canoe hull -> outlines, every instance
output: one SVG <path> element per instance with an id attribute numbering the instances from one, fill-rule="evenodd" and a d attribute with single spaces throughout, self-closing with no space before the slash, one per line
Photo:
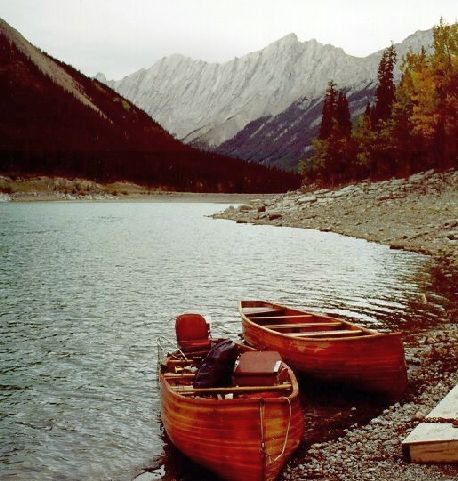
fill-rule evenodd
<path id="1" fill-rule="evenodd" d="M 297 390 L 288 398 L 249 399 L 221 400 L 183 397 L 171 390 L 167 382 L 161 379 L 161 416 L 164 427 L 172 443 L 192 460 L 204 466 L 228 481 L 273 481 L 290 455 L 298 446 L 303 434 L 303 417 L 298 399 Z M 265 448 L 263 453 L 261 443 L 264 438 Z"/>
<path id="2" fill-rule="evenodd" d="M 252 322 L 242 314 L 242 323 L 243 337 L 248 344 L 258 349 L 270 349 L 278 351 L 286 363 L 300 372 L 324 381 L 341 382 L 355 386 L 359 389 L 378 392 L 389 398 L 396 398 L 405 390 L 407 383 L 407 376 L 404 349 L 400 333 L 376 333 L 365 336 L 350 337 L 343 339 L 318 339 L 296 338 L 272 331 Z"/>

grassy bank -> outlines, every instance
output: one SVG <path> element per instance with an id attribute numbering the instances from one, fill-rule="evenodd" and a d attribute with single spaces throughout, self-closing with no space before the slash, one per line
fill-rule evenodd
<path id="1" fill-rule="evenodd" d="M 0 201 L 22 202 L 43 201 L 108 201 L 163 202 L 189 202 L 232 203 L 236 204 L 246 202 L 253 197 L 253 194 L 230 194 L 208 193 L 174 192 L 148 188 L 131 182 L 119 182 L 103 184 L 84 179 L 69 179 L 61 177 L 49 177 L 45 176 L 12 178 L 0 175 Z M 263 195 L 260 197 L 267 200 L 269 196 Z"/>

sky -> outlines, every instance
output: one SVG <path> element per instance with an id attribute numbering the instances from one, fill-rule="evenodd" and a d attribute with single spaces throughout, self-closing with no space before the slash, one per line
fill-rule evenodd
<path id="1" fill-rule="evenodd" d="M 102 72 L 110 79 L 118 79 L 141 68 L 147 68 L 162 57 L 176 53 L 211 62 L 223 62 L 260 49 L 289 33 L 296 33 L 301 41 L 315 39 L 322 43 L 329 43 L 342 48 L 351 55 L 364 56 L 387 47 L 391 41 L 398 42 L 418 30 L 425 30 L 438 23 L 441 16 L 449 23 L 458 20 L 458 0 L 178 0 L 0 0 L 0 16 L 42 50 L 90 75 Z"/>

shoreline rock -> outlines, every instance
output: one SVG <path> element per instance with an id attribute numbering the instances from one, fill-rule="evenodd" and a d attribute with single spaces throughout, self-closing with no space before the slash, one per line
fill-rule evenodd
<path id="1" fill-rule="evenodd" d="M 268 201 L 245 204 L 242 209 L 230 208 L 221 213 L 214 214 L 213 218 L 247 222 L 254 224 L 264 224 L 321 230 L 364 239 L 387 245 L 394 249 L 401 249 L 431 255 L 439 259 L 452 270 L 458 270 L 458 171 L 452 170 L 441 173 L 431 171 L 415 174 L 406 179 L 393 179 L 388 181 L 372 182 L 365 181 L 333 190 L 325 189 L 310 190 L 306 188 L 271 197 Z"/>

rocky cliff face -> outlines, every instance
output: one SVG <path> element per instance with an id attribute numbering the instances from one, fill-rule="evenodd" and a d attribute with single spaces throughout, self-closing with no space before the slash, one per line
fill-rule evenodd
<path id="1" fill-rule="evenodd" d="M 283 164 L 282 158 L 293 158 L 292 163 L 297 162 L 297 154 L 288 149 L 278 155 L 261 156 L 244 145 L 237 149 L 232 145 L 249 136 L 259 146 L 258 138 L 252 138 L 253 128 L 265 125 L 265 121 L 276 124 L 290 117 L 299 106 L 303 115 L 296 123 L 301 125 L 306 124 L 309 140 L 318 117 L 311 114 L 308 108 L 316 109 L 316 103 L 322 96 L 330 79 L 334 80 L 340 88 L 345 88 L 353 95 L 373 89 L 377 75 L 377 67 L 382 52 L 377 52 L 364 58 L 354 57 L 331 45 L 324 45 L 314 40 L 300 42 L 295 34 L 290 34 L 260 50 L 222 64 L 204 62 L 179 55 L 174 55 L 161 59 L 150 68 L 140 70 L 120 80 L 108 82 L 112 87 L 156 119 L 168 130 L 186 142 L 240 156 L 247 159 L 262 160 L 267 164 Z M 432 30 L 415 33 L 397 46 L 399 60 L 410 49 L 416 50 L 431 43 Z M 274 129 L 269 137 L 278 138 L 278 129 Z M 295 140 L 282 135 L 282 142 L 288 139 L 286 145 Z M 396 76 L 400 76 L 399 61 Z M 299 149 L 303 154 L 304 144 Z M 243 131 L 242 137 L 235 137 Z M 260 130 L 264 135 L 268 132 Z"/>

